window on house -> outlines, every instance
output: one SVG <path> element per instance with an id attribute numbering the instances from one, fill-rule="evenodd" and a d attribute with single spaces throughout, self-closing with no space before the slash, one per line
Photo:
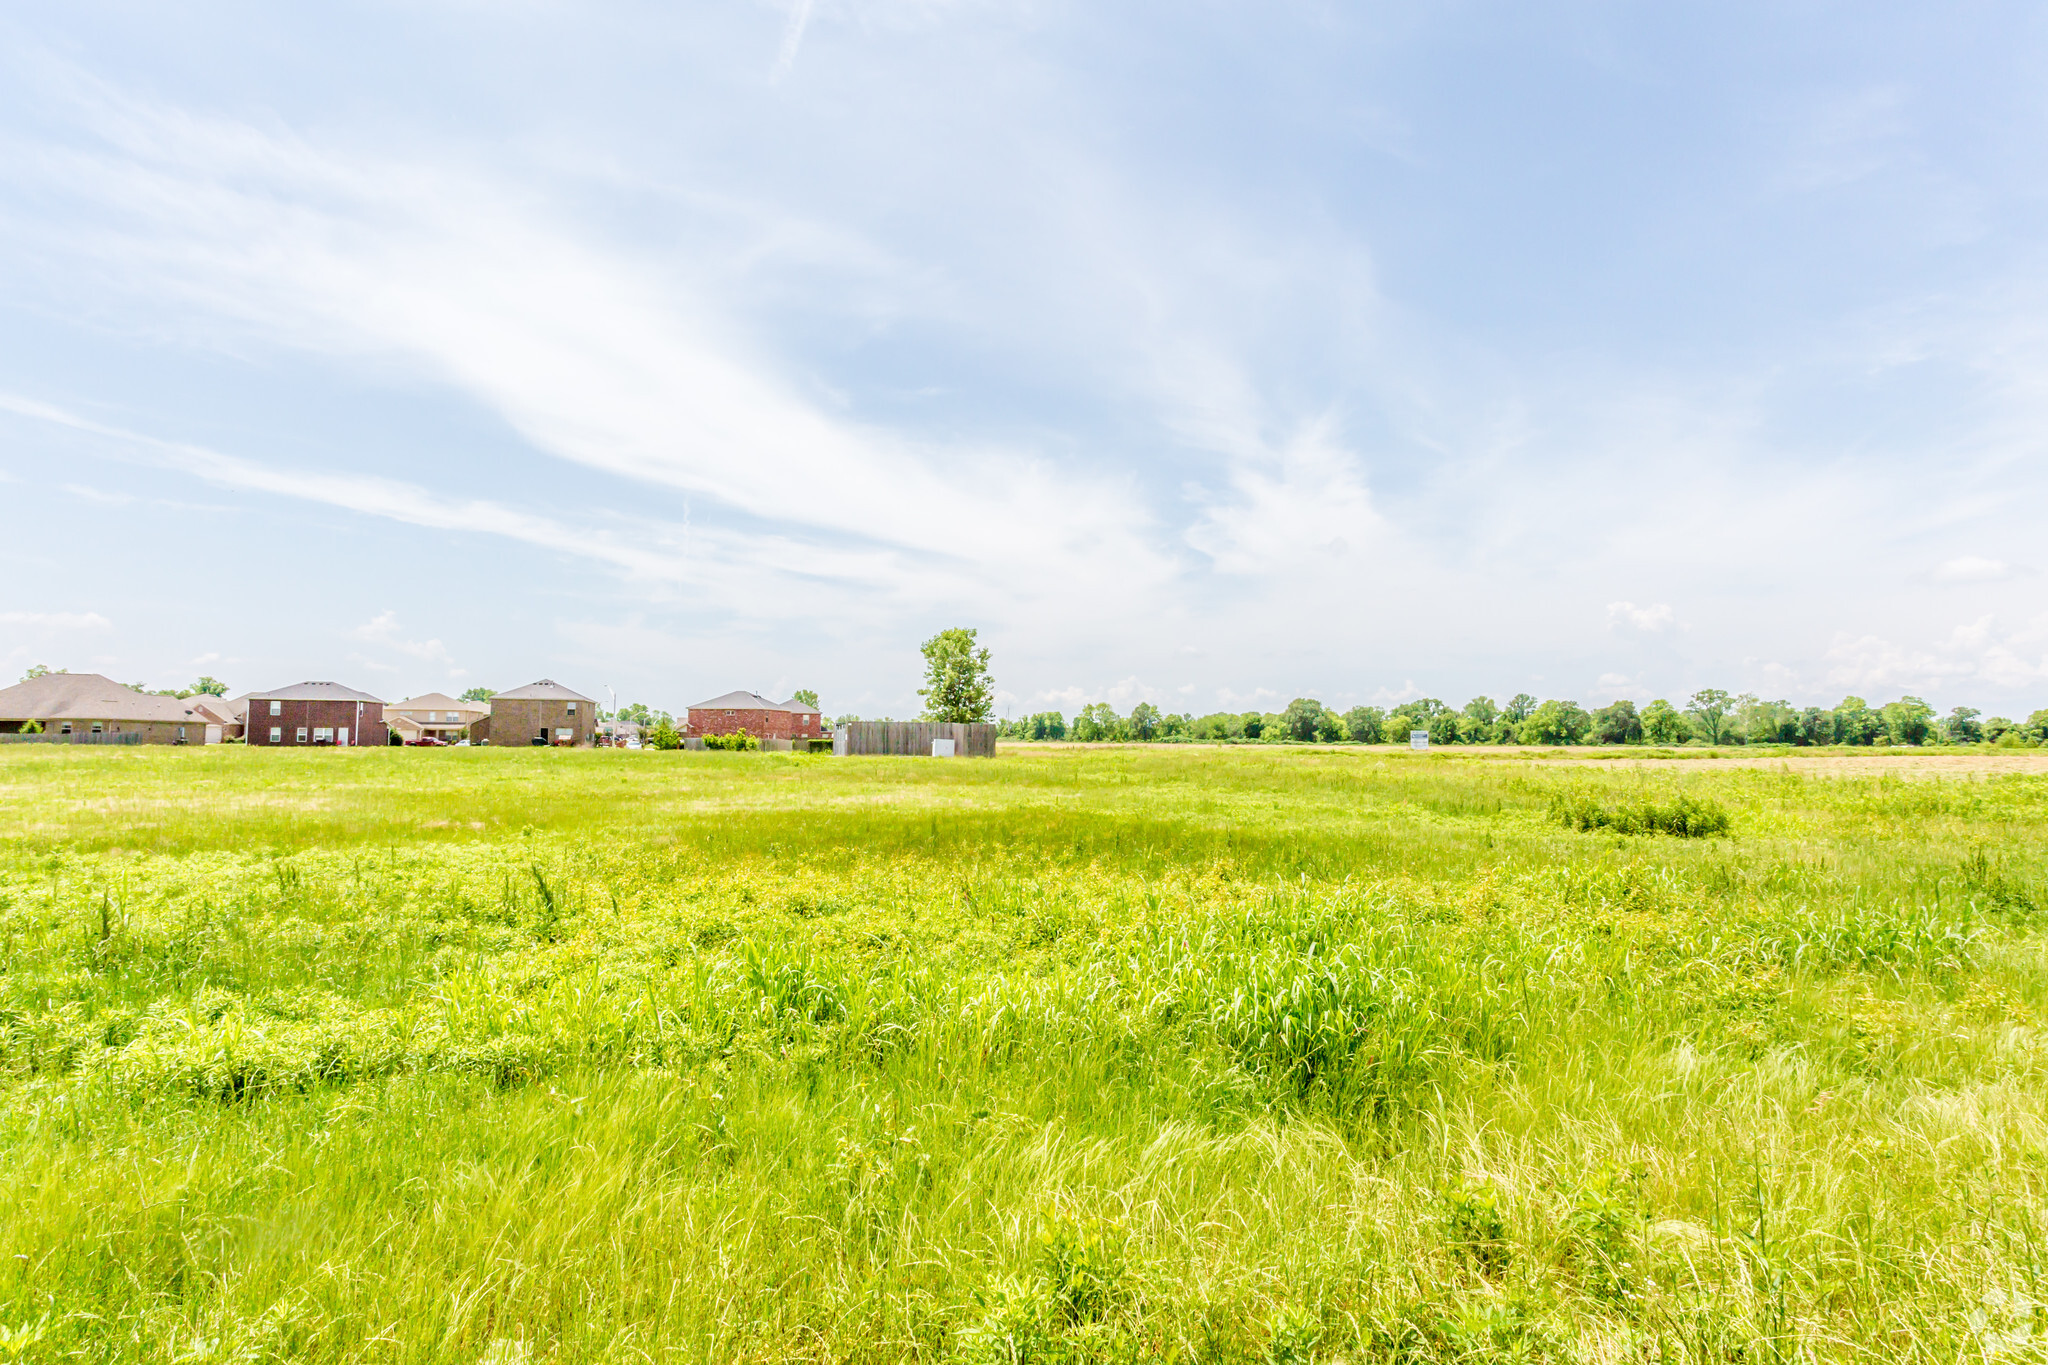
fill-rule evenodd
<path id="1" fill-rule="evenodd" d="M 566 742 L 573 740 L 574 732 L 572 728 L 558 728 L 555 733 L 557 741 Z"/>
<path id="2" fill-rule="evenodd" d="M 314 727 L 313 732 L 313 743 L 318 744 L 332 744 L 334 739 L 334 732 L 332 727 Z"/>
<path id="3" fill-rule="evenodd" d="M 73 733 L 73 726 L 71 722 L 67 721 L 61 724 L 60 734 L 69 735 Z"/>
<path id="4" fill-rule="evenodd" d="M 102 722 L 92 722 L 91 732 L 96 735 L 103 733 L 104 725 Z"/>
<path id="5" fill-rule="evenodd" d="M 567 705 L 567 715 L 572 716 L 576 714 L 576 702 L 569 702 Z"/>
<path id="6" fill-rule="evenodd" d="M 302 744 L 306 743 L 308 735 L 307 728 L 302 726 L 296 728 L 296 739 L 297 743 Z"/>
<path id="7" fill-rule="evenodd" d="M 282 742 L 282 731 L 280 727 L 270 727 L 269 734 L 269 742 L 272 744 L 278 744 Z"/>
<path id="8" fill-rule="evenodd" d="M 269 701 L 269 709 L 268 714 L 273 717 L 281 715 L 281 702 L 276 700 Z"/>

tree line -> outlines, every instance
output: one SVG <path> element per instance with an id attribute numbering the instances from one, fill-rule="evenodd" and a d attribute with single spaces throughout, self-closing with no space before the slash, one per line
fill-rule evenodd
<path id="1" fill-rule="evenodd" d="M 1590 712 L 1576 702 L 1518 694 L 1503 706 L 1482 695 L 1456 709 L 1436 698 L 1423 698 L 1388 708 L 1358 706 L 1341 713 L 1312 698 L 1296 698 L 1282 712 L 1163 713 L 1151 703 L 1140 703 L 1124 716 L 1106 703 L 1090 704 L 1070 719 L 1055 710 L 1000 722 L 998 734 L 1006 738 L 1098 742 L 1225 742 L 1406 743 L 1414 732 L 1426 732 L 1432 745 L 1553 745 L 1608 744 L 1678 745 L 1906 746 L 1991 743 L 2023 748 L 2048 743 L 2048 709 L 2036 710 L 2023 722 L 1958 705 L 1944 717 L 1921 698 L 1910 696 L 1876 706 L 1852 695 L 1833 708 L 1805 707 L 1717 689 L 1702 689 L 1682 707 L 1660 698 L 1641 707 L 1625 699 Z"/>

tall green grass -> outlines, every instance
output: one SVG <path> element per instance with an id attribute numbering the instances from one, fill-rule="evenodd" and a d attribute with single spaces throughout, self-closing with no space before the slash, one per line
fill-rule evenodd
<path id="1" fill-rule="evenodd" d="M 1959 1360 L 2038 1352 L 2048 1135 L 2046 780 L 1902 781 L 1690 765 L 1654 775 L 1378 753 L 1035 750 L 973 764 L 685 753 L 73 751 L 24 746 L 0 754 L 0 1358 L 118 1360 Z M 1723 813 L 1664 839 L 1571 811 Z"/>

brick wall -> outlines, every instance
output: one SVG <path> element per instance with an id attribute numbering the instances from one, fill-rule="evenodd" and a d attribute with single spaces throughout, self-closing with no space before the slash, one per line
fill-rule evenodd
<path id="1" fill-rule="evenodd" d="M 595 725 L 595 704 L 587 701 L 571 702 L 552 699 L 512 699 L 494 698 L 487 734 L 492 746 L 530 746 L 537 735 L 545 730 L 550 744 L 561 743 L 556 737 L 558 730 L 572 730 L 572 743 L 579 748 L 592 744 Z"/>
<path id="2" fill-rule="evenodd" d="M 313 732 L 320 727 L 336 731 L 345 726 L 349 731 L 349 747 L 385 746 L 389 736 L 378 704 L 331 700 L 279 700 L 279 715 L 270 715 L 270 700 L 253 696 L 248 703 L 246 738 L 251 747 L 301 747 L 297 732 L 303 727 L 307 733 L 303 747 L 313 747 Z M 274 727 L 280 733 L 274 744 L 270 734 Z"/>
<path id="3" fill-rule="evenodd" d="M 782 739 L 815 738 L 821 735 L 817 712 L 804 713 L 808 719 L 799 719 L 799 713 L 778 710 L 746 709 L 727 710 L 722 709 L 693 709 L 689 711 L 686 735 L 696 737 L 734 733 L 743 728 L 753 737 Z"/>

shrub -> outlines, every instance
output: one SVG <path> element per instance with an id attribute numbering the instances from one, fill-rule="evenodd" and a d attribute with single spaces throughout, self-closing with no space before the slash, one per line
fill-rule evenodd
<path id="1" fill-rule="evenodd" d="M 759 749 L 759 739 L 750 735 L 743 727 L 733 733 L 724 735 L 709 735 L 704 738 L 705 749 L 732 751 L 750 751 Z"/>
<path id="2" fill-rule="evenodd" d="M 1677 794 L 1665 803 L 1640 794 L 1608 804 L 1589 792 L 1555 794 L 1551 801 L 1550 814 L 1558 823 L 1580 831 L 1604 831 L 1627 835 L 1666 834 L 1678 837 L 1703 837 L 1729 834 L 1733 820 L 1725 807 L 1708 798 Z"/>
<path id="3" fill-rule="evenodd" d="M 664 718 L 646 733 L 645 743 L 648 747 L 659 750 L 669 750 L 680 749 L 683 745 L 683 738 L 669 719 Z"/>

